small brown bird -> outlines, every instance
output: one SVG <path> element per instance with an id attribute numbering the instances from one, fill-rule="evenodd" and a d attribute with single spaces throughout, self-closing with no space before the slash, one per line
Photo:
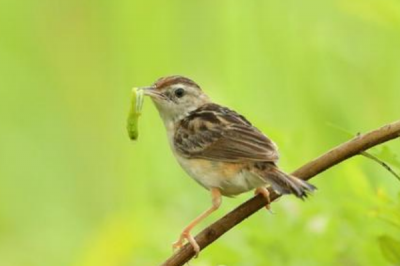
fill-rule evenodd
<path id="1" fill-rule="evenodd" d="M 170 76 L 159 79 L 153 86 L 143 88 L 145 94 L 151 97 L 165 125 L 170 145 L 177 160 L 183 169 L 197 182 L 212 193 L 212 206 L 190 223 L 183 231 L 178 241 L 173 244 L 173 248 L 179 248 L 183 246 L 185 239 L 192 245 L 197 256 L 200 250 L 199 246 L 190 233 L 191 229 L 202 220 L 218 209 L 221 203 L 221 195 L 232 196 L 252 190 L 263 195 L 270 203 L 267 186 L 271 186 L 277 192 L 281 194 L 291 193 L 300 198 L 306 197 L 308 192 L 314 191 L 315 187 L 307 182 L 282 172 L 277 165 L 279 157 L 276 145 L 244 117 L 232 110 L 214 103 L 209 98 L 193 80 L 180 76 Z"/>

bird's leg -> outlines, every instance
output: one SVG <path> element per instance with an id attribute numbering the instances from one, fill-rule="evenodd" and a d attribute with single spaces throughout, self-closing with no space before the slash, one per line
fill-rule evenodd
<path id="1" fill-rule="evenodd" d="M 267 210 L 271 212 L 270 202 L 271 203 L 270 197 L 270 193 L 267 188 L 263 187 L 260 187 L 255 190 L 255 194 L 260 194 L 265 197 L 265 198 L 267 201 L 267 205 L 265 206 Z"/>
<path id="2" fill-rule="evenodd" d="M 189 232 L 199 223 L 213 212 L 218 209 L 221 204 L 221 192 L 216 188 L 212 188 L 211 190 L 212 202 L 212 207 L 207 210 L 204 212 L 190 223 L 182 232 L 179 239 L 174 244 L 173 242 L 173 246 L 174 250 L 183 246 L 183 243 L 185 239 L 191 244 L 195 252 L 197 257 L 200 251 L 200 248 L 193 236 Z"/>

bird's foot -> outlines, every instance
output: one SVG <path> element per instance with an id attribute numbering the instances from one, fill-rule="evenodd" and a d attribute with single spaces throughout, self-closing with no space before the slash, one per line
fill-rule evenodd
<path id="1" fill-rule="evenodd" d="M 174 242 L 172 246 L 174 251 L 178 250 L 183 247 L 185 239 L 186 240 L 191 244 L 195 253 L 195 258 L 197 258 L 200 252 L 200 247 L 194 238 L 190 233 L 189 231 L 183 231 L 179 238 L 176 242 Z"/>
<path id="2" fill-rule="evenodd" d="M 265 207 L 271 214 L 274 214 L 272 210 L 270 205 L 271 201 L 270 198 L 270 194 L 267 188 L 263 187 L 262 187 L 255 189 L 255 194 L 258 195 L 256 194 L 261 194 L 267 201 L 267 203 Z"/>

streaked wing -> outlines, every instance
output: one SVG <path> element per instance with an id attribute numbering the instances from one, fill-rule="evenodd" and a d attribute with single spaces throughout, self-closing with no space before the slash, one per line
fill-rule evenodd
<path id="1" fill-rule="evenodd" d="M 250 124 L 244 117 L 229 109 L 215 104 L 208 104 L 194 111 L 187 117 L 180 122 L 176 129 L 174 140 L 176 150 L 183 156 L 190 158 L 198 158 L 228 162 L 237 162 L 260 161 L 277 162 L 279 158 L 276 145 L 257 129 Z"/>

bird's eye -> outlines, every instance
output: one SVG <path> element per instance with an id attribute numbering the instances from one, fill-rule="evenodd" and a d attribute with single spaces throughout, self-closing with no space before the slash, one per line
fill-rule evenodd
<path id="1" fill-rule="evenodd" d="M 183 88 L 179 88 L 175 90 L 175 96 L 179 98 L 183 97 L 185 93 L 185 92 Z"/>

